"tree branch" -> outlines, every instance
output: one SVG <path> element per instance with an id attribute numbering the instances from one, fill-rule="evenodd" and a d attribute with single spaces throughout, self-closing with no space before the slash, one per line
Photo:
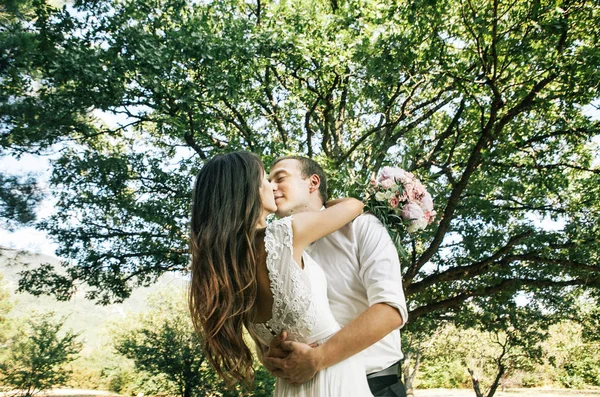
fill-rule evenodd
<path id="1" fill-rule="evenodd" d="M 188 112 L 188 118 L 189 132 L 184 134 L 184 139 L 188 146 L 192 148 L 199 155 L 202 160 L 206 160 L 207 156 L 206 155 L 200 146 L 196 143 L 194 138 L 195 132 L 193 120 L 193 116 L 191 112 Z"/>
<path id="2" fill-rule="evenodd" d="M 483 274 L 488 270 L 490 266 L 497 263 L 496 261 L 511 251 L 516 244 L 533 235 L 533 231 L 530 230 L 513 237 L 502 247 L 496 251 L 493 255 L 483 260 L 474 263 L 468 266 L 464 266 L 452 268 L 442 273 L 433 274 L 418 282 L 410 284 L 404 283 L 406 294 L 408 296 L 418 293 L 430 286 L 443 282 L 450 281 Z"/>
<path id="3" fill-rule="evenodd" d="M 492 141 L 494 136 L 498 136 L 506 125 L 519 114 L 523 112 L 531 106 L 533 100 L 539 92 L 557 76 L 554 72 L 537 83 L 527 95 L 517 105 L 512 108 L 495 124 L 497 112 L 503 105 L 502 101 L 493 101 L 489 119 L 469 157 L 467 164 L 459 181 L 453 188 L 436 234 L 431 244 L 423 254 L 415 266 L 410 267 L 406 274 L 406 279 L 409 284 L 420 269 L 437 251 L 449 227 L 461 197 L 462 193 L 466 188 L 471 176 L 480 165 L 481 151 Z"/>
<path id="4" fill-rule="evenodd" d="M 263 91 L 267 97 L 270 104 L 270 108 L 264 101 L 260 100 L 258 102 L 260 106 L 266 111 L 265 117 L 270 117 L 274 120 L 277 130 L 281 138 L 284 149 L 288 150 L 287 134 L 283 126 L 283 124 L 279 116 L 279 109 L 277 104 L 273 97 L 272 90 L 270 87 L 270 72 L 271 68 L 268 64 L 265 69 L 265 77 L 263 81 L 264 85 Z"/>
<path id="5" fill-rule="evenodd" d="M 490 296 L 508 289 L 512 289 L 521 286 L 550 287 L 583 286 L 592 284 L 600 286 L 600 279 L 597 277 L 591 280 L 587 278 L 584 280 L 580 279 L 576 279 L 564 281 L 548 280 L 521 279 L 519 278 L 505 279 L 497 284 L 461 293 L 450 298 L 426 304 L 408 312 L 412 322 L 419 317 L 427 314 L 439 311 L 445 311 L 458 308 L 465 301 L 470 298 L 480 296 Z"/>
<path id="6" fill-rule="evenodd" d="M 458 108 L 453 118 L 446 128 L 443 133 L 436 137 L 437 143 L 435 147 L 425 156 L 421 164 L 424 164 L 431 161 L 431 158 L 438 152 L 442 149 L 445 140 L 453 134 L 455 128 L 459 123 L 460 119 L 465 108 L 465 100 L 466 99 L 462 98 Z M 415 168 L 419 168 L 417 165 Z"/>
<path id="7" fill-rule="evenodd" d="M 313 131 L 310 125 L 310 120 L 316 109 L 321 99 L 319 95 L 305 115 L 305 120 L 304 124 L 307 135 L 307 153 L 309 158 L 313 158 L 312 139 L 313 135 Z"/>
<path id="8" fill-rule="evenodd" d="M 253 137 L 253 132 L 252 130 L 246 121 L 244 116 L 228 101 L 226 99 L 222 98 L 223 103 L 233 112 L 235 116 L 238 121 L 237 123 L 230 119 L 230 120 L 242 134 L 245 138 L 247 142 L 248 146 L 251 152 L 255 147 L 255 143 Z"/>

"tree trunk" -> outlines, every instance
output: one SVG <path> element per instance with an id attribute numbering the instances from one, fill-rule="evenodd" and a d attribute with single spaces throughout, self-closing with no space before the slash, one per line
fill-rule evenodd
<path id="1" fill-rule="evenodd" d="M 414 396 L 414 389 L 413 385 L 420 365 L 420 360 L 422 355 L 421 350 L 417 350 L 417 352 L 415 353 L 410 352 L 406 354 L 405 361 L 403 361 L 407 364 L 403 366 L 404 384 L 405 382 L 406 394 L 408 396 Z M 415 358 L 415 363 L 412 372 L 409 364 L 411 359 L 414 354 Z"/>
<path id="2" fill-rule="evenodd" d="M 468 367 L 468 372 L 470 373 L 473 385 L 473 387 L 477 397 L 483 397 L 483 394 L 481 393 L 479 381 L 478 377 L 474 374 L 474 371 L 469 368 Z"/>
<path id="3" fill-rule="evenodd" d="M 500 381 L 505 372 L 506 368 L 505 367 L 502 363 L 498 363 L 498 373 L 492 385 L 491 384 L 490 390 L 487 395 L 487 397 L 493 397 L 498 387 Z"/>

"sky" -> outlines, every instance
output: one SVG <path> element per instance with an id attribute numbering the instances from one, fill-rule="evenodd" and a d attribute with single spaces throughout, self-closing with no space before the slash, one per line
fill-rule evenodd
<path id="1" fill-rule="evenodd" d="M 0 227 L 0 247 L 22 250 L 54 256 L 58 246 L 47 233 L 37 230 L 33 227 L 27 227 L 21 228 L 12 232 Z M 52 193 L 47 181 L 49 180 L 51 172 L 51 157 L 37 156 L 25 154 L 19 160 L 9 156 L 0 157 L 0 172 L 10 174 L 14 174 L 18 175 L 30 173 L 35 175 L 45 193 Z M 38 209 L 37 213 L 38 219 L 43 219 L 51 215 L 54 209 L 55 200 L 48 194 Z M 123 117 L 117 116 L 109 113 L 95 112 L 94 115 L 101 119 L 110 128 L 115 128 L 126 121 Z"/>
<path id="2" fill-rule="evenodd" d="M 45 232 L 37 230 L 33 227 L 25 227 L 11 232 L 0 227 L 0 246 L 2 247 L 23 250 L 53 256 L 55 251 L 58 247 L 49 237 Z M 32 173 L 40 183 L 43 190 L 48 191 L 48 187 L 47 180 L 49 179 L 51 166 L 48 158 L 29 155 L 25 154 L 18 160 L 14 158 L 7 156 L 0 157 L 0 172 L 4 173 L 21 175 L 20 174 Z M 37 212 L 38 219 L 42 219 L 50 215 L 54 208 L 54 200 L 49 197 L 44 199 Z"/>

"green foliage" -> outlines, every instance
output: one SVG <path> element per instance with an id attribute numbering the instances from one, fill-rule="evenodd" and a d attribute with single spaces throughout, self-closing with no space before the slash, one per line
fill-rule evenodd
<path id="1" fill-rule="evenodd" d="M 473 306 L 461 313 L 465 324 L 483 332 L 483 338 L 488 342 L 480 345 L 471 347 L 472 350 L 465 360 L 465 364 L 471 376 L 474 390 L 478 396 L 493 397 L 503 378 L 512 372 L 520 370 L 530 371 L 536 363 L 540 363 L 542 354 L 541 342 L 548 337 L 547 329 L 553 317 L 544 314 L 532 304 L 525 306 L 520 306 L 513 302 L 496 297 L 487 300 L 487 311 Z M 486 389 L 485 393 L 480 389 L 483 385 Z"/>
<path id="2" fill-rule="evenodd" d="M 105 390 L 125 395 L 130 395 L 135 394 L 133 390 L 126 390 L 124 386 L 133 382 L 135 378 L 134 371 L 134 366 L 132 361 L 114 353 L 114 348 L 112 344 L 107 343 L 102 345 L 98 345 L 91 349 L 88 344 L 85 352 L 76 360 L 72 364 L 73 371 L 69 380 L 66 386 L 76 389 Z"/>
<path id="3" fill-rule="evenodd" d="M 186 299 L 182 290 L 177 287 L 159 291 L 149 299 L 150 310 L 137 316 L 128 316 L 125 323 L 115 324 L 114 346 L 117 352 L 133 361 L 135 366 L 135 375 L 128 371 L 117 371 L 111 381 L 110 388 L 116 392 L 142 392 L 146 394 L 174 394 L 185 397 L 206 395 L 219 392 L 225 396 L 271 395 L 273 388 L 273 378 L 263 369 L 256 369 L 255 390 L 246 391 L 239 387 L 232 390 L 226 390 L 223 382 L 216 374 L 205 359 L 200 338 L 193 328 L 187 307 Z"/>
<path id="4" fill-rule="evenodd" d="M 6 287 L 4 277 L 0 272 L 0 348 L 0 363 L 6 360 L 6 348 L 10 339 L 10 335 L 12 332 L 12 325 L 8 316 L 13 306 L 10 293 Z M 2 379 L 1 374 L 0 379 Z"/>
<path id="5" fill-rule="evenodd" d="M 430 363 L 422 368 L 419 375 L 418 388 L 426 389 L 433 388 L 444 388 L 453 389 L 462 388 L 462 389 L 470 387 L 470 379 L 465 370 L 463 362 L 460 358 L 456 358 L 456 359 L 449 361 L 442 359 L 436 362 Z"/>
<path id="6" fill-rule="evenodd" d="M 570 351 L 570 361 L 563 365 L 564 372 L 558 379 L 566 388 L 583 388 L 587 386 L 600 386 L 600 367 L 598 363 L 598 350 L 592 351 L 591 352 L 587 346 L 574 349 Z"/>
<path id="7" fill-rule="evenodd" d="M 581 388 L 600 385 L 600 363 L 598 359 L 598 352 L 600 348 L 600 343 L 593 338 L 587 338 L 586 327 L 573 321 L 563 321 L 550 328 L 551 337 L 545 344 L 544 349 L 545 353 L 544 358 L 546 370 L 551 376 L 559 382 L 560 386 L 571 388 Z"/>
<path id="8" fill-rule="evenodd" d="M 110 391 L 116 393 L 129 395 L 133 393 L 133 389 L 128 389 L 128 385 L 132 385 L 136 382 L 134 381 L 135 377 L 133 371 L 127 371 L 122 369 L 115 372 L 110 378 L 108 389 Z"/>
<path id="9" fill-rule="evenodd" d="M 520 381 L 521 386 L 527 388 L 540 387 L 544 386 L 544 378 L 540 377 L 540 373 L 524 373 L 522 377 L 521 378 L 521 383 Z"/>
<path id="10" fill-rule="evenodd" d="M 491 385 L 498 373 L 498 357 L 507 368 L 498 382 L 504 387 L 545 387 L 590 388 L 598 385 L 598 374 L 600 370 L 597 354 L 599 347 L 596 341 L 584 338 L 583 326 L 569 320 L 550 325 L 547 337 L 531 344 L 528 352 L 525 346 L 506 346 L 507 338 L 515 335 L 515 331 L 503 332 L 492 332 L 479 330 L 475 328 L 462 329 L 450 324 L 444 325 L 432 334 L 418 332 L 422 357 L 415 381 L 416 388 L 465 388 L 472 387 L 471 378 L 466 370 L 469 366 L 474 370 L 482 387 Z M 416 334 L 409 332 L 403 332 L 403 349 L 408 356 L 415 347 L 415 343 L 410 339 Z M 507 349 L 508 353 L 501 357 L 502 349 Z"/>
<path id="11" fill-rule="evenodd" d="M 7 316 L 10 312 L 12 308 L 12 305 L 10 293 L 7 289 L 4 281 L 4 277 L 0 272 L 0 327 L 2 327 L 6 324 L 7 320 Z M 1 336 L 4 333 L 0 333 Z"/>
<path id="12" fill-rule="evenodd" d="M 191 396 L 194 390 L 199 389 L 204 385 L 209 385 L 213 382 L 206 382 L 206 377 L 210 372 L 207 367 L 203 356 L 201 340 L 192 327 L 183 297 L 181 293 L 176 293 L 166 297 L 163 291 L 161 299 L 155 298 L 151 305 L 151 311 L 140 315 L 136 318 L 127 319 L 135 326 L 121 329 L 115 339 L 115 348 L 118 353 L 134 361 L 136 370 L 150 374 L 153 381 L 144 381 L 146 389 L 154 382 L 157 390 L 143 390 L 152 394 L 161 393 L 174 393 L 181 396 Z"/>
<path id="13" fill-rule="evenodd" d="M 11 175 L 0 174 L 0 224 L 9 230 L 14 228 L 17 225 L 31 224 L 36 219 L 35 212 L 36 207 L 42 197 L 42 195 L 37 183 L 33 177 L 21 178 Z"/>
<path id="14" fill-rule="evenodd" d="M 9 343 L 7 356 L 0 366 L 4 384 L 11 386 L 27 397 L 55 386 L 64 384 L 69 378 L 71 371 L 66 365 L 75 359 L 83 346 L 77 340 L 78 335 L 70 331 L 60 332 L 65 319 L 55 319 L 53 313 L 36 314 L 26 321 L 20 332 L 14 334 L 12 339 Z"/>
<path id="15" fill-rule="evenodd" d="M 0 100 L 0 147 L 9 152 L 55 153 L 51 186 L 57 197 L 57 212 L 39 225 L 60 243 L 58 254 L 65 259 L 66 275 L 51 277 L 49 268 L 27 272 L 20 288 L 34 292 L 55 292 L 67 298 L 81 281 L 92 287 L 88 297 L 104 303 L 125 299 L 136 286 L 152 284 L 162 272 L 188 270 L 187 236 L 191 181 L 204 160 L 219 153 L 242 149 L 259 153 L 267 163 L 283 153 L 298 152 L 321 160 L 331 174 L 331 192 L 354 193 L 382 166 L 402 164 L 431 190 L 438 215 L 437 223 L 417 236 L 405 236 L 399 243 L 410 252 L 403 264 L 404 284 L 412 321 L 460 319 L 461 309 L 471 303 L 489 312 L 488 297 L 507 302 L 523 294 L 550 312 L 568 312 L 573 303 L 566 297 L 574 290 L 599 290 L 600 183 L 595 138 L 600 123 L 581 110 L 598 99 L 600 52 L 597 33 L 600 12 L 592 1 L 449 1 L 386 2 L 377 0 L 345 2 L 333 8 L 330 2 L 190 2 L 182 0 L 136 0 L 75 2 L 71 8 L 55 9 L 39 0 L 22 9 L 6 8 L 4 17 L 11 28 L 1 31 L 0 42 L 6 50 L 0 71 L 5 88 Z M 105 123 L 99 115 L 110 115 L 116 122 Z"/>
<path id="16" fill-rule="evenodd" d="M 257 364 L 255 368 L 254 388 L 246 394 L 250 396 L 263 397 L 272 396 L 274 391 L 275 381 L 274 377 L 261 365 Z"/>

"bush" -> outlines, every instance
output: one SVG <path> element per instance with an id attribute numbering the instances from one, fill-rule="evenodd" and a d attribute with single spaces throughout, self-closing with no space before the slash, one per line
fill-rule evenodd
<path id="1" fill-rule="evenodd" d="M 276 379 L 263 367 L 259 365 L 254 369 L 256 369 L 255 376 L 255 387 L 252 392 L 252 396 L 257 397 L 268 397 L 273 395 L 275 381 Z"/>
<path id="2" fill-rule="evenodd" d="M 469 375 L 459 359 L 451 361 L 441 360 L 430 360 L 422 364 L 421 370 L 417 376 L 416 387 L 423 388 L 464 388 L 470 386 L 470 379 Z"/>
<path id="3" fill-rule="evenodd" d="M 71 331 L 60 332 L 65 319 L 56 319 L 53 313 L 45 313 L 43 314 L 36 314 L 26 321 L 23 334 L 18 334 L 8 343 L 7 356 L 4 362 L 0 363 L 0 368 L 4 376 L 3 383 L 19 390 L 26 395 L 30 395 L 35 392 L 47 390 L 57 385 L 64 385 L 72 372 L 65 366 L 76 358 L 82 347 L 81 343 L 77 339 L 78 335 Z"/>
<path id="4" fill-rule="evenodd" d="M 540 374 L 534 373 L 524 373 L 521 379 L 521 386 L 526 388 L 530 388 L 539 387 L 543 386 L 543 377 L 540 376 Z"/>
<path id="5" fill-rule="evenodd" d="M 565 386 L 571 388 L 584 388 L 587 386 L 600 386 L 600 362 L 598 361 L 597 352 L 592 352 L 582 347 L 572 350 L 571 360 L 564 364 L 563 368 L 563 372 L 559 377 L 560 382 Z"/>
<path id="6" fill-rule="evenodd" d="M 111 372 L 108 376 L 109 381 L 108 386 L 108 390 L 111 392 L 126 395 L 130 395 L 134 394 L 134 385 L 136 377 L 134 371 L 131 369 L 118 369 Z"/>

